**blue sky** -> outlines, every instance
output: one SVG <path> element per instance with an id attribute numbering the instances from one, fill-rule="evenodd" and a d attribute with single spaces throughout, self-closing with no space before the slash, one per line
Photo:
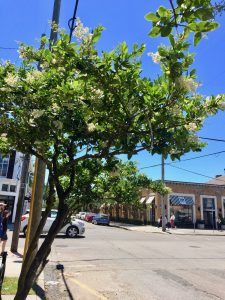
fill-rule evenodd
<path id="1" fill-rule="evenodd" d="M 150 23 L 144 19 L 144 15 L 150 11 L 155 11 L 159 5 L 167 4 L 168 1 L 151 0 L 153 1 L 139 0 L 80 0 L 77 14 L 85 25 L 92 28 L 101 23 L 106 29 L 98 45 L 98 50 L 110 50 L 114 48 L 121 42 L 126 41 L 130 47 L 135 42 L 146 44 L 146 53 L 143 57 L 143 74 L 148 77 L 155 78 L 160 71 L 159 66 L 152 63 L 151 59 L 147 56 L 147 52 L 153 52 L 157 51 L 157 45 L 167 42 L 163 39 L 152 39 L 148 38 L 148 33 L 150 29 Z M 53 0 L 20 1 L 8 0 L 0 3 L 0 28 L 2 28 L 0 38 L 0 47 L 13 48 L 17 47 L 16 41 L 19 41 L 38 46 L 38 40 L 43 32 L 49 35 L 49 27 L 48 23 L 52 16 Z M 209 34 L 207 39 L 202 40 L 198 47 L 192 50 L 196 53 L 195 66 L 197 70 L 198 79 L 202 82 L 202 86 L 199 91 L 205 95 L 209 95 L 221 93 L 225 93 L 225 57 L 224 53 L 225 43 L 225 18 L 217 19 L 221 25 L 219 29 Z M 202 158 L 191 160 L 187 159 L 218 152 L 225 151 L 225 142 L 208 141 L 208 145 L 199 153 L 188 153 L 180 159 L 187 161 L 172 163 L 174 164 L 165 166 L 165 178 L 169 180 L 174 180 L 198 182 L 206 182 L 211 178 L 218 174 L 224 175 L 225 161 L 225 152 L 220 154 L 208 156 Z M 201 137 L 221 139 L 225 140 L 225 132 L 224 127 L 225 111 L 207 119 L 203 128 L 199 134 Z M 161 158 L 158 156 L 151 157 L 149 153 L 144 152 L 133 158 L 138 162 L 138 168 L 154 179 L 159 179 L 161 176 Z M 60 26 L 64 28 L 68 29 L 67 22 L 72 17 L 75 1 L 69 0 L 65 1 L 61 0 L 61 5 Z M 0 59 L 9 59 L 17 63 L 19 62 L 18 55 L 15 49 L 0 49 Z M 189 170 L 190 172 L 185 171 L 177 168 Z M 198 175 L 193 173 L 201 174 L 205 176 Z M 154 167 L 148 166 L 159 165 Z M 166 163 L 170 163 L 169 159 Z"/>

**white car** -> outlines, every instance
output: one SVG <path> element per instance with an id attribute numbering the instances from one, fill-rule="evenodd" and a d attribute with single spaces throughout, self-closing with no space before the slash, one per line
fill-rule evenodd
<path id="1" fill-rule="evenodd" d="M 61 229 L 59 233 L 65 233 L 67 237 L 72 238 L 76 237 L 78 235 L 83 235 L 85 231 L 85 224 L 84 222 L 79 220 L 74 219 L 69 223 L 67 224 Z M 51 210 L 51 211 L 48 217 L 43 230 L 43 233 L 47 233 L 49 230 L 57 215 L 57 210 Z M 21 217 L 21 222 L 20 231 L 24 233 L 25 237 L 26 236 L 27 226 L 28 226 L 29 212 L 26 213 L 26 214 Z"/>
<path id="2" fill-rule="evenodd" d="M 85 212 L 78 212 L 80 213 L 76 214 L 76 217 L 79 219 L 83 219 L 83 216 L 87 213 Z"/>

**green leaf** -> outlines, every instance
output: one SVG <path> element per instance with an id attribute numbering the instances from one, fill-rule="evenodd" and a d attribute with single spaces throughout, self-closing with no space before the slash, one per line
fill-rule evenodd
<path id="1" fill-rule="evenodd" d="M 204 21 L 206 21 L 212 19 L 213 19 L 213 13 L 212 8 L 199 8 L 197 11 L 196 9 L 195 16 L 198 18 Z"/>
<path id="2" fill-rule="evenodd" d="M 196 32 L 194 36 L 194 46 L 198 46 L 197 45 L 200 41 L 202 37 L 202 33 L 200 32 Z"/>
<path id="3" fill-rule="evenodd" d="M 175 40 L 173 35 L 171 34 L 170 33 L 169 38 L 170 42 L 173 48 L 175 45 Z"/>
<path id="4" fill-rule="evenodd" d="M 160 33 L 161 28 L 160 27 L 156 27 L 156 26 L 152 28 L 148 35 L 151 37 L 153 37 L 153 38 L 159 35 Z"/>
<path id="5" fill-rule="evenodd" d="M 166 37 L 171 33 L 172 29 L 172 27 L 168 25 L 169 26 L 165 26 L 161 27 L 161 28 L 160 32 L 162 37 Z"/>
<path id="6" fill-rule="evenodd" d="M 195 75 L 196 74 L 196 70 L 194 69 L 192 70 L 191 71 L 189 75 L 191 76 L 189 77 L 191 77 Z"/>
<path id="7" fill-rule="evenodd" d="M 205 32 L 207 32 L 215 30 L 219 25 L 217 22 L 213 22 L 204 21 L 200 22 L 199 23 L 199 27 L 200 31 Z"/>
<path id="8" fill-rule="evenodd" d="M 186 26 L 183 32 L 183 35 L 184 39 L 187 39 L 190 32 L 189 28 L 187 27 Z"/>
<path id="9" fill-rule="evenodd" d="M 145 15 L 145 19 L 148 21 L 157 22 L 161 19 L 155 15 L 155 14 L 151 12 Z"/>
<path id="10" fill-rule="evenodd" d="M 158 13 L 160 17 L 168 17 L 170 14 L 169 10 L 168 10 L 164 7 L 162 6 L 161 5 L 157 11 L 157 13 Z"/>
<path id="11" fill-rule="evenodd" d="M 190 30 L 195 32 L 197 29 L 197 23 L 195 22 L 191 23 L 188 25 L 188 26 Z"/>

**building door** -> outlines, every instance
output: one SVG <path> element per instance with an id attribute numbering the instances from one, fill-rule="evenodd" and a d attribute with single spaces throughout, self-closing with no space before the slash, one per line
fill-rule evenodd
<path id="1" fill-rule="evenodd" d="M 149 210 L 150 215 L 149 216 L 150 224 L 154 225 L 155 223 L 155 199 L 152 203 L 151 207 L 150 208 L 150 212 Z"/>
<path id="2" fill-rule="evenodd" d="M 205 226 L 208 228 L 215 228 L 216 226 L 216 222 L 215 211 L 211 211 L 207 210 L 208 211 L 204 211 L 203 214 L 205 222 Z"/>
<path id="3" fill-rule="evenodd" d="M 216 198 L 207 197 L 203 197 L 203 220 L 204 218 L 206 228 L 216 228 L 216 219 L 215 202 Z"/>

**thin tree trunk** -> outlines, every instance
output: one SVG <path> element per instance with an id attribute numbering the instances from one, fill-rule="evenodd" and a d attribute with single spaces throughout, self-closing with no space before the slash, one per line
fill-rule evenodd
<path id="1" fill-rule="evenodd" d="M 50 229 L 40 248 L 31 262 L 29 260 L 29 256 L 32 255 L 33 250 L 35 241 L 33 239 L 28 249 L 26 257 L 20 275 L 18 282 L 18 289 L 14 300 L 25 300 L 36 279 L 38 271 L 42 264 L 46 265 L 46 261 L 49 254 L 51 250 L 51 246 L 53 242 L 55 237 L 61 228 L 65 219 L 67 215 L 68 211 L 66 208 L 65 210 L 60 212 Z M 26 269 L 26 263 L 30 263 L 29 269 Z M 36 236 L 35 240 L 38 238 Z"/>

